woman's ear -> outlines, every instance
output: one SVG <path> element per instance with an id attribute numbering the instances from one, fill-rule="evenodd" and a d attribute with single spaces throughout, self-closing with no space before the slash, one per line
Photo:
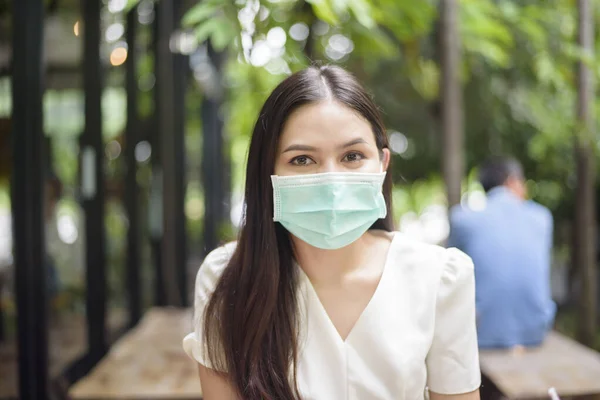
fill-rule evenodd
<path id="1" fill-rule="evenodd" d="M 388 168 L 390 163 L 391 155 L 390 151 L 388 148 L 384 148 L 382 151 L 382 161 L 381 159 L 382 165 L 382 171 L 387 171 Z"/>

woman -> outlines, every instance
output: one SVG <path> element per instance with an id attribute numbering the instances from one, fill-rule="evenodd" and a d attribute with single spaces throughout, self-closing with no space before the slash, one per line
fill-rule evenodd
<path id="1" fill-rule="evenodd" d="M 271 93 L 261 112 L 252 135 L 247 167 L 245 220 L 238 241 L 211 252 L 197 274 L 195 301 L 195 332 L 184 338 L 184 350 L 199 363 L 199 373 L 205 399 L 304 399 L 335 400 L 342 399 L 424 399 L 428 390 L 431 399 L 479 399 L 480 378 L 475 328 L 473 266 L 469 258 L 461 252 L 420 243 L 393 231 L 391 200 L 390 154 L 385 129 L 376 107 L 357 81 L 340 67 L 311 67 L 286 79 Z"/>

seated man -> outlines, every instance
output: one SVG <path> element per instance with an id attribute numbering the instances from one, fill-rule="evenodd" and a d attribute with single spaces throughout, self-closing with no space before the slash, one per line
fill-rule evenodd
<path id="1" fill-rule="evenodd" d="M 477 322 L 479 344 L 480 348 L 504 348 L 540 345 L 553 323 L 556 307 L 551 298 L 550 285 L 550 272 L 553 224 L 551 213 L 548 209 L 532 201 L 526 201 L 526 189 L 521 165 L 516 160 L 496 158 L 488 161 L 480 169 L 480 181 L 487 194 L 486 208 L 481 211 L 475 211 L 456 206 L 452 211 L 450 217 L 451 232 L 448 245 L 462 250 L 473 259 L 475 267 Z"/>

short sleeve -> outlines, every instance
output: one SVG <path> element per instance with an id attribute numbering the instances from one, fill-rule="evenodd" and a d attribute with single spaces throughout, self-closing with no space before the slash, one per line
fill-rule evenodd
<path id="1" fill-rule="evenodd" d="M 426 359 L 429 390 L 441 394 L 459 394 L 468 393 L 478 389 L 481 383 L 475 317 L 475 294 L 474 271 L 472 260 L 465 254 L 454 248 L 444 250 L 445 264 L 443 268 L 437 296 L 434 333 L 431 346 Z"/>
<path id="2" fill-rule="evenodd" d="M 183 340 L 183 348 L 187 355 L 199 363 L 209 368 L 213 368 L 207 356 L 207 350 L 203 335 L 204 312 L 210 298 L 216 287 L 222 273 L 229 262 L 235 248 L 235 243 L 230 243 L 213 251 L 207 256 L 198 271 L 195 284 L 194 310 L 193 323 L 193 332 L 189 333 Z"/>

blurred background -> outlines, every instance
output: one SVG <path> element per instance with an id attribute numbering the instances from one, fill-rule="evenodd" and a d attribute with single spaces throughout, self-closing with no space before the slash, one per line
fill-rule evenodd
<path id="1" fill-rule="evenodd" d="M 552 280 L 553 296 L 560 306 L 556 329 L 599 350 L 597 279 L 599 243 L 596 238 L 598 125 L 591 117 L 600 104 L 593 92 L 593 80 L 600 72 L 600 66 L 594 57 L 595 35 L 578 35 L 600 19 L 600 7 L 580 13 L 581 2 L 566 0 L 527 1 L 513 0 L 61 0 L 0 0 L 0 398 L 34 398 L 42 392 L 66 393 L 101 361 L 113 344 L 136 328 L 146 313 L 158 306 L 184 310 L 190 306 L 195 273 L 205 254 L 220 244 L 235 239 L 243 209 L 243 188 L 248 142 L 260 108 L 271 90 L 286 76 L 315 62 L 342 65 L 356 75 L 373 94 L 384 115 L 393 154 L 394 216 L 399 230 L 432 243 L 444 243 L 449 234 L 448 207 L 460 203 L 475 210 L 485 207 L 485 195 L 476 180 L 476 166 L 490 155 L 511 154 L 523 163 L 530 197 L 553 210 L 556 228 Z M 179 358 L 180 337 L 175 329 L 168 358 L 159 360 L 160 371 L 174 370 L 198 379 Z M 171 333 L 155 334 L 170 324 L 157 324 L 145 351 L 164 345 Z M 29 376 L 28 386 L 19 386 L 18 376 Z M 140 356 L 136 365 L 154 363 Z"/>

